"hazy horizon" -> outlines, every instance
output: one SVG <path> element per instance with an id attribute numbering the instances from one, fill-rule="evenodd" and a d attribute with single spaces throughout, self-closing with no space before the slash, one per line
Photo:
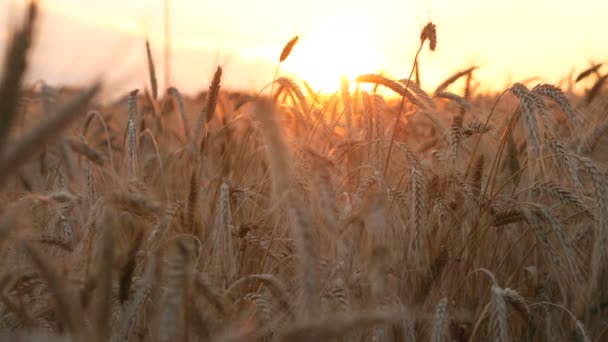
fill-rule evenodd
<path id="1" fill-rule="evenodd" d="M 437 52 L 421 52 L 420 63 L 423 86 L 433 86 L 456 71 L 474 65 L 481 66 L 476 75 L 488 90 L 502 89 L 510 83 L 531 77 L 539 77 L 539 81 L 557 83 L 571 71 L 585 69 L 591 61 L 602 62 L 608 55 L 608 46 L 596 43 L 608 35 L 608 26 L 600 26 L 602 13 L 607 13 L 608 4 L 590 0 L 574 3 L 563 1 L 528 1 L 494 2 L 472 0 L 453 2 L 443 0 L 410 2 L 383 0 L 373 4 L 347 1 L 323 2 L 319 0 L 286 3 L 276 0 L 203 2 L 171 1 L 172 83 L 185 93 L 193 93 L 206 89 L 216 64 L 226 68 L 223 88 L 253 91 L 258 90 L 272 80 L 277 60 L 283 45 L 296 34 L 300 39 L 288 61 L 281 68 L 281 74 L 304 80 L 326 91 L 336 91 L 340 74 L 352 77 L 362 73 L 383 72 L 396 78 L 407 78 L 419 41 L 420 28 L 429 20 L 437 24 L 438 40 Z M 28 80 L 42 79 L 52 84 L 84 85 L 100 75 L 117 93 L 147 85 L 147 69 L 144 46 L 146 36 L 150 39 L 160 83 L 163 89 L 163 2 L 150 3 L 140 0 L 123 3 L 115 0 L 105 1 L 44 0 L 40 2 L 43 11 Z M 0 6 L 6 10 L 0 21 L 0 48 L 4 51 L 9 29 L 21 20 L 19 9 L 25 1 L 0 0 Z"/>

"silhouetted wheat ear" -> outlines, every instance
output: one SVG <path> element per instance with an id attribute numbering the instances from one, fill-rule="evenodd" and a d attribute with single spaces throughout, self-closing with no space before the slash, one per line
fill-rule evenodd
<path id="1" fill-rule="evenodd" d="M 221 66 L 218 66 L 216 70 L 212 81 L 209 87 L 206 104 L 203 111 L 200 113 L 195 125 L 194 130 L 192 133 L 191 147 L 192 151 L 198 151 L 202 133 L 204 125 L 209 123 L 214 115 L 221 85 L 221 78 L 223 72 Z"/>
<path id="2" fill-rule="evenodd" d="M 206 122 L 208 123 L 214 116 L 219 94 L 220 88 L 221 79 L 223 72 L 221 66 L 218 66 L 216 70 L 211 84 L 209 88 L 209 92 L 208 97 L 206 108 Z"/>
<path id="3" fill-rule="evenodd" d="M 290 40 L 284 47 L 282 51 L 279 60 L 280 64 L 281 63 L 287 59 L 291 53 L 292 50 L 299 38 L 300 37 L 296 36 Z"/>
<path id="4" fill-rule="evenodd" d="M 421 43 L 425 43 L 423 42 L 428 39 L 429 41 L 429 46 L 431 51 L 434 51 L 437 43 L 436 28 L 435 24 L 431 23 L 428 23 L 423 29 L 420 36 Z"/>
<path id="5" fill-rule="evenodd" d="M 158 97 L 158 85 L 156 75 L 155 67 L 154 63 L 150 46 L 149 40 L 146 40 L 146 51 L 147 55 L 148 67 L 150 83 L 152 91 L 153 98 L 155 101 Z"/>
<path id="6" fill-rule="evenodd" d="M 598 71 L 603 65 L 603 63 L 599 63 L 595 65 L 593 65 L 589 68 L 583 71 L 576 77 L 575 82 L 576 83 L 586 78 L 592 74 L 594 73 L 598 73 Z"/>

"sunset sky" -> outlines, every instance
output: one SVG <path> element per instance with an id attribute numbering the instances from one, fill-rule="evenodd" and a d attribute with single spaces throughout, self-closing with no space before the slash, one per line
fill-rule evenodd
<path id="1" fill-rule="evenodd" d="M 301 38 L 281 70 L 282 74 L 309 81 L 315 87 L 327 91 L 336 91 L 340 74 L 350 77 L 369 72 L 383 72 L 396 78 L 407 78 L 419 41 L 419 30 L 430 20 L 437 24 L 438 46 L 434 53 L 424 49 L 420 59 L 423 86 L 432 87 L 455 71 L 474 65 L 481 66 L 477 75 L 483 85 L 491 89 L 500 89 L 513 82 L 536 76 L 542 81 L 556 83 L 573 70 L 580 71 L 591 63 L 608 60 L 608 24 L 604 24 L 608 1 L 592 0 L 522 0 L 500 1 L 476 0 L 379 0 L 375 1 L 339 0 L 232 0 L 198 1 L 172 0 L 171 5 L 172 83 L 188 94 L 207 87 L 216 64 L 226 67 L 224 87 L 255 91 L 272 80 L 277 60 L 283 45 L 296 34 Z M 114 89 L 122 91 L 145 85 L 147 78 L 144 44 L 146 36 L 150 38 L 158 71 L 162 76 L 163 58 L 163 1 L 119 0 L 40 0 L 43 12 L 29 80 L 43 79 L 50 83 L 83 84 L 101 76 Z M 5 50 L 7 33 L 21 18 L 20 9 L 26 1 L 0 0 L 0 49 Z"/>

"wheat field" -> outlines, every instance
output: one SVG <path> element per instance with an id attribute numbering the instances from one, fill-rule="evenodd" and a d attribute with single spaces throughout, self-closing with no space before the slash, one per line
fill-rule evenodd
<path id="1" fill-rule="evenodd" d="M 417 69 L 415 56 L 410 78 L 397 81 L 375 73 L 344 81 L 340 91 L 322 95 L 281 74 L 279 64 L 297 52 L 297 37 L 288 43 L 279 57 L 275 79 L 263 95 L 237 93 L 222 89 L 222 67 L 217 67 L 212 82 L 198 97 L 183 97 L 177 88 L 158 90 L 153 59 L 148 53 L 149 87 L 135 90 L 113 103 L 101 103 L 96 96 L 103 86 L 97 83 L 85 89 L 67 89 L 40 83 L 29 85 L 23 83 L 38 8 L 32 3 L 23 25 L 13 33 L 0 83 L 0 336 L 7 341 L 573 341 L 608 341 L 608 236 L 607 93 L 601 89 L 608 74 L 599 63 L 561 84 L 516 83 L 496 95 L 479 90 L 474 66 L 451 75 L 432 93 L 418 85 L 425 72 Z M 434 24 L 427 25 L 420 35 L 420 50 L 438 45 Z M 576 82 L 590 84 L 585 94 L 571 91 Z M 374 91 L 362 91 L 360 84 L 374 84 Z"/>

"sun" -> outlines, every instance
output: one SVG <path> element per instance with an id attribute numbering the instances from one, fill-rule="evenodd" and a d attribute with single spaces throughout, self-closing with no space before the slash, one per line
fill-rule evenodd
<path id="1" fill-rule="evenodd" d="M 382 66 L 383 55 L 376 45 L 378 40 L 373 33 L 373 27 L 367 19 L 352 15 L 337 15 L 326 22 L 316 26 L 308 35 L 302 34 L 298 43 L 291 55 L 284 63 L 282 67 L 287 72 L 295 75 L 297 79 L 305 81 L 315 89 L 324 92 L 334 92 L 340 88 L 340 80 L 343 75 L 350 81 L 362 74 L 378 72 Z"/>

